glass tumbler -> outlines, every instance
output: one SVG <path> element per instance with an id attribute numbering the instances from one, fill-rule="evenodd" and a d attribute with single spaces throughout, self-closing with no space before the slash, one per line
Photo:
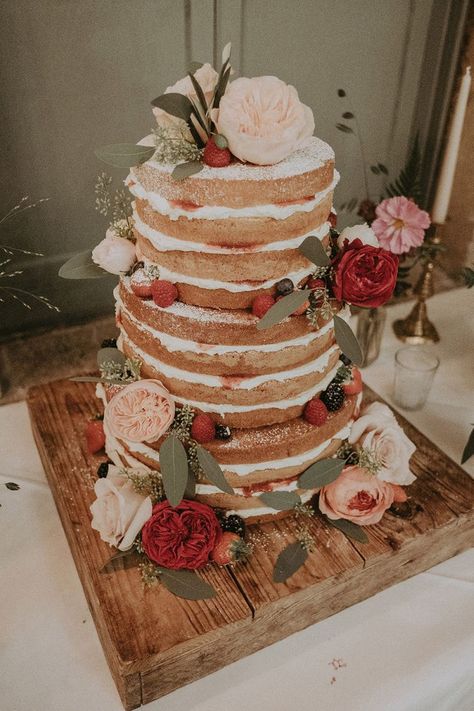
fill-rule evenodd
<path id="1" fill-rule="evenodd" d="M 395 370 L 393 400 L 399 407 L 409 410 L 416 410 L 422 408 L 426 401 L 437 369 L 439 365 L 439 358 L 427 349 L 416 346 L 408 346 L 398 350 L 395 356 Z"/>

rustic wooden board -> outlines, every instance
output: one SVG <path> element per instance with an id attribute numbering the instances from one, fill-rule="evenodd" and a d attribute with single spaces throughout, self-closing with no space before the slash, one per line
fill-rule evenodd
<path id="1" fill-rule="evenodd" d="M 411 466 L 418 479 L 410 488 L 411 504 L 396 515 L 388 512 L 379 525 L 366 528 L 370 543 L 364 545 L 351 541 L 317 515 L 309 520 L 319 545 L 301 569 L 283 585 L 272 582 L 273 565 L 279 551 L 295 537 L 297 522 L 292 518 L 252 528 L 251 537 L 259 543 L 249 561 L 230 570 L 212 567 L 201 574 L 219 591 L 214 600 L 191 602 L 176 598 L 162 586 L 144 590 L 137 569 L 122 569 L 106 575 L 98 572 L 110 556 L 110 549 L 90 526 L 89 506 L 92 501 L 97 458 L 88 454 L 83 435 L 85 423 L 98 409 L 92 384 L 62 381 L 31 389 L 28 400 L 34 435 L 89 605 L 113 677 L 125 708 L 133 709 L 232 662 L 461 552 L 474 543 L 474 481 L 403 418 L 397 418 L 418 449 Z M 366 399 L 380 399 L 367 389 Z"/>

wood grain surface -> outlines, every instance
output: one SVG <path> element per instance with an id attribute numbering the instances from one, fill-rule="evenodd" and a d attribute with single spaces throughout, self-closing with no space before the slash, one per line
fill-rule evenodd
<path id="1" fill-rule="evenodd" d="M 461 552 L 474 543 L 474 483 L 467 474 L 404 419 L 396 417 L 418 449 L 411 462 L 417 481 L 408 488 L 410 502 L 386 513 L 380 524 L 364 528 L 370 540 L 365 545 L 349 539 L 318 515 L 304 519 L 318 543 L 302 568 L 285 583 L 273 583 L 273 564 L 282 548 L 295 539 L 300 519 L 293 517 L 251 528 L 249 533 L 256 549 L 248 561 L 231 569 L 211 567 L 200 574 L 216 588 L 218 595 L 210 600 L 192 602 L 175 597 L 161 585 L 144 589 L 138 568 L 120 569 L 104 575 L 99 572 L 111 555 L 111 550 L 90 527 L 90 512 L 98 458 L 88 453 L 83 433 L 87 421 L 99 408 L 92 384 L 61 381 L 31 389 L 28 399 L 33 431 L 55 501 L 103 648 L 125 709 L 133 709 L 220 668 Z M 365 400 L 380 399 L 366 388 Z"/>

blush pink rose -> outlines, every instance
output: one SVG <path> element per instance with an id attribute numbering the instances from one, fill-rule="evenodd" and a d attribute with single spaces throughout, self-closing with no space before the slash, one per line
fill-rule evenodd
<path id="1" fill-rule="evenodd" d="M 423 242 L 425 231 L 431 224 L 429 214 L 417 206 L 415 202 L 403 196 L 398 196 L 382 201 L 376 208 L 376 218 L 371 226 L 383 248 L 395 254 L 402 254 L 407 252 L 412 248 L 420 246 Z"/>
<path id="2" fill-rule="evenodd" d="M 202 89 L 208 105 L 212 98 L 217 81 L 218 74 L 210 64 L 206 63 L 195 72 L 194 76 Z M 153 107 L 153 111 L 158 125 L 164 128 L 171 128 L 176 127 L 181 129 L 188 140 L 192 141 L 192 135 L 183 120 L 169 114 L 158 107 Z M 164 93 L 178 93 L 186 96 L 196 104 L 199 104 L 196 92 L 189 76 L 186 76 L 167 88 Z M 204 139 L 206 138 L 200 126 L 195 124 Z"/>
<path id="3" fill-rule="evenodd" d="M 167 431 L 173 421 L 175 410 L 175 405 L 169 393 L 159 380 L 143 379 L 129 384 L 119 390 L 106 405 L 104 415 L 104 429 L 115 437 L 133 442 L 155 442 Z"/>
<path id="4" fill-rule="evenodd" d="M 337 479 L 319 491 L 319 508 L 327 517 L 334 520 L 345 519 L 362 526 L 378 523 L 387 509 L 391 506 L 395 498 L 394 487 L 370 474 L 367 470 L 357 466 L 345 467 Z"/>
<path id="5" fill-rule="evenodd" d="M 98 531 L 102 540 L 124 551 L 130 549 L 136 537 L 152 513 L 152 503 L 150 498 L 137 493 L 128 477 L 118 467 L 109 464 L 107 476 L 96 481 L 94 488 L 97 497 L 90 507 L 93 518 L 91 525 L 93 529 Z M 140 474 L 139 469 L 133 473 Z"/>
<path id="6" fill-rule="evenodd" d="M 231 153 L 241 160 L 261 165 L 274 164 L 282 160 L 299 148 L 314 132 L 314 121 L 311 109 L 302 104 L 294 87 L 273 76 L 264 76 L 253 78 L 238 78 L 230 84 L 220 103 L 217 125 L 218 131 L 226 137 Z"/>
<path id="7" fill-rule="evenodd" d="M 136 251 L 135 244 L 128 239 L 116 235 L 112 229 L 108 229 L 105 238 L 92 250 L 92 260 L 103 269 L 110 273 L 118 275 L 129 270 L 136 260 Z"/>

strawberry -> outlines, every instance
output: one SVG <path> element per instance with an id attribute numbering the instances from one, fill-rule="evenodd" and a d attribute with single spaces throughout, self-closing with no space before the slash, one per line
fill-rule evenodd
<path id="1" fill-rule="evenodd" d="M 228 166 L 230 164 L 232 156 L 230 151 L 227 146 L 227 140 L 222 136 L 219 135 L 215 137 L 210 137 L 203 151 L 203 160 L 205 164 L 211 167 L 216 167 L 216 168 Z"/>
<path id="2" fill-rule="evenodd" d="M 210 442 L 216 438 L 216 427 L 214 422 L 210 416 L 206 414 L 199 414 L 194 417 L 191 428 L 191 437 L 201 444 Z"/>
<path id="3" fill-rule="evenodd" d="M 315 397 L 308 402 L 305 407 L 304 412 L 304 417 L 306 421 L 313 425 L 321 426 L 326 422 L 328 415 L 328 410 L 326 406 L 320 399 Z"/>
<path id="4" fill-rule="evenodd" d="M 139 268 L 134 272 L 130 278 L 130 287 L 134 294 L 139 297 L 144 299 L 148 299 L 152 298 L 152 285 L 153 281 L 143 268 Z"/>
<path id="5" fill-rule="evenodd" d="M 178 297 L 178 290 L 174 284 L 165 280 L 154 280 L 151 285 L 151 292 L 154 303 L 163 308 L 171 306 Z"/>
<path id="6" fill-rule="evenodd" d="M 360 370 L 356 367 L 352 367 L 352 371 L 351 380 L 347 383 L 343 383 L 343 389 L 346 395 L 352 395 L 359 394 L 363 390 L 362 378 Z"/>
<path id="7" fill-rule="evenodd" d="M 252 305 L 252 313 L 259 318 L 262 318 L 267 312 L 275 303 L 275 299 L 269 294 L 262 294 L 254 298 Z"/>
<path id="8" fill-rule="evenodd" d="M 105 444 L 105 437 L 102 420 L 96 419 L 89 422 L 88 423 L 85 430 L 85 436 L 88 450 L 91 454 L 95 454 L 104 448 Z"/>
<path id="9" fill-rule="evenodd" d="M 250 548 L 240 536 L 234 532 L 226 531 L 221 536 L 211 555 L 212 560 L 219 565 L 225 565 L 234 563 L 244 559 L 250 554 Z"/>

